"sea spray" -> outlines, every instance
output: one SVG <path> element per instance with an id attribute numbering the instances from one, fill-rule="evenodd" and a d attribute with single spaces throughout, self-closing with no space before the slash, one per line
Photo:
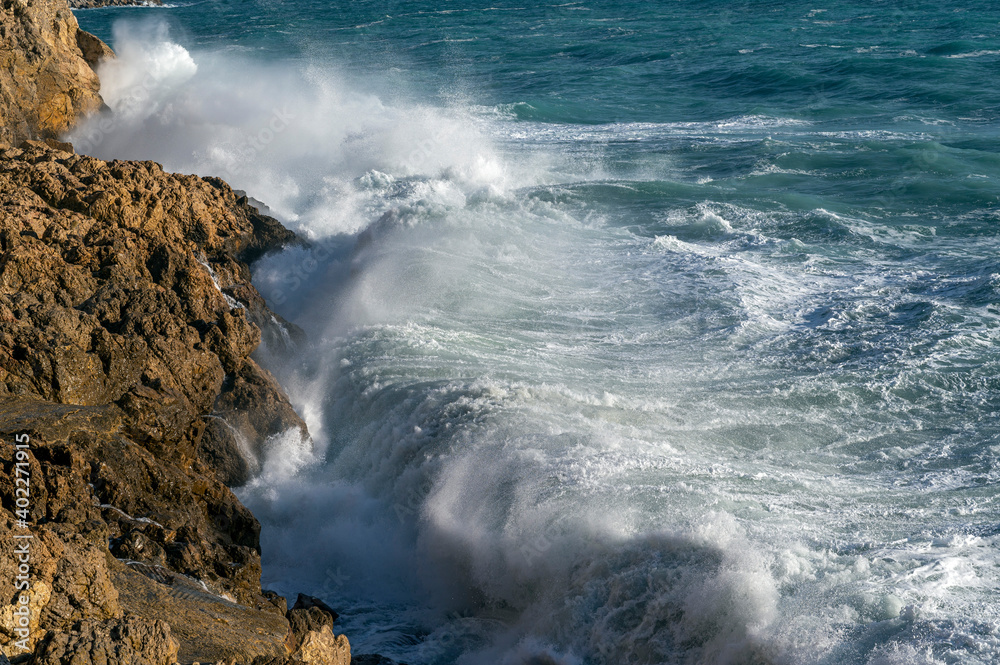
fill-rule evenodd
<path id="1" fill-rule="evenodd" d="M 374 213 L 372 196 L 361 179 L 378 167 L 395 174 L 395 190 L 425 187 L 421 182 L 409 183 L 404 179 L 419 174 L 446 174 L 449 179 L 426 186 L 444 189 L 455 178 L 476 189 L 497 180 L 496 161 L 486 140 L 449 112 L 421 106 L 387 107 L 374 95 L 346 87 L 335 70 L 297 63 L 257 64 L 251 68 L 221 52 L 193 53 L 170 39 L 170 31 L 162 20 L 116 24 L 114 44 L 120 58 L 102 64 L 102 92 L 114 114 L 84 123 L 69 136 L 96 156 L 143 158 L 154 156 L 172 170 L 226 177 L 233 186 L 253 193 L 286 222 L 300 224 L 308 234 L 321 236 L 364 229 Z"/>

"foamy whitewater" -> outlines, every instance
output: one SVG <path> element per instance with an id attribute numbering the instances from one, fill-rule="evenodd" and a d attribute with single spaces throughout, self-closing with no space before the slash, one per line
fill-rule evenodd
<path id="1" fill-rule="evenodd" d="M 79 11 L 80 24 L 112 42 L 120 58 L 101 67 L 102 92 L 113 113 L 73 132 L 78 150 L 104 158 L 156 159 L 170 170 L 222 176 L 312 243 L 266 257 L 254 266 L 254 282 L 276 310 L 306 330 L 310 342 L 290 360 L 259 352 L 310 426 L 312 442 L 290 434 L 271 440 L 259 476 L 237 493 L 263 523 L 264 588 L 319 595 L 336 607 L 355 654 L 377 653 L 411 664 L 987 664 L 1000 662 L 998 459 L 1000 452 L 1000 179 L 995 8 L 933 3 L 901 10 L 843 3 L 826 8 L 744 5 L 712 12 L 694 3 L 576 2 L 546 6 L 358 2 L 346 7 L 286 0 L 275 3 L 180 2 L 176 7 Z"/>

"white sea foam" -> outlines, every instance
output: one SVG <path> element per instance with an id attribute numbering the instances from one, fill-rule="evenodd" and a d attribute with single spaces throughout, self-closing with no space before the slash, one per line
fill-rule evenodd
<path id="1" fill-rule="evenodd" d="M 974 58 L 985 56 L 1000 55 L 1000 50 L 992 50 L 984 49 L 971 52 L 945 55 L 944 57 L 953 59 Z"/>

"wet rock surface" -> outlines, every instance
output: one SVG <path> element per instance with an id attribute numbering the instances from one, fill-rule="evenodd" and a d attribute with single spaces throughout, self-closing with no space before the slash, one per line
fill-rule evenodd
<path id="1" fill-rule="evenodd" d="M 14 656 L 18 639 L 15 541 L 17 500 L 15 436 L 30 436 L 32 567 L 27 647 L 36 650 L 36 662 L 68 662 L 70 652 L 81 662 L 166 662 L 171 658 L 249 662 L 258 657 L 279 658 L 288 655 L 289 620 L 260 587 L 259 524 L 225 484 L 245 479 L 270 436 L 291 430 L 305 437 L 305 427 L 274 380 L 251 356 L 261 340 L 260 325 L 284 325 L 252 287 L 247 261 L 295 239 L 273 219 L 263 217 L 220 180 L 168 174 L 152 162 L 105 162 L 30 142 L 0 151 L 0 465 L 0 600 L 0 646 Z M 205 432 L 219 422 L 240 445 L 226 447 Z M 310 653 L 340 646 L 317 635 Z"/>

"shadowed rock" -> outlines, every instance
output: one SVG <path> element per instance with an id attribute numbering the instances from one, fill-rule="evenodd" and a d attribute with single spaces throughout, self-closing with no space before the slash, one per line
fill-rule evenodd
<path id="1" fill-rule="evenodd" d="M 286 643 L 289 651 L 294 652 L 301 647 L 306 636 L 311 632 L 322 631 L 324 627 L 332 629 L 334 623 L 338 617 L 337 613 L 324 602 L 316 598 L 299 594 L 297 602 L 286 615 L 290 625 L 290 630 Z"/>
<path id="2" fill-rule="evenodd" d="M 82 56 L 89 66 L 96 71 L 97 68 L 101 62 L 116 58 L 114 51 L 110 47 L 97 37 L 83 30 L 77 30 L 77 44 Z"/>

